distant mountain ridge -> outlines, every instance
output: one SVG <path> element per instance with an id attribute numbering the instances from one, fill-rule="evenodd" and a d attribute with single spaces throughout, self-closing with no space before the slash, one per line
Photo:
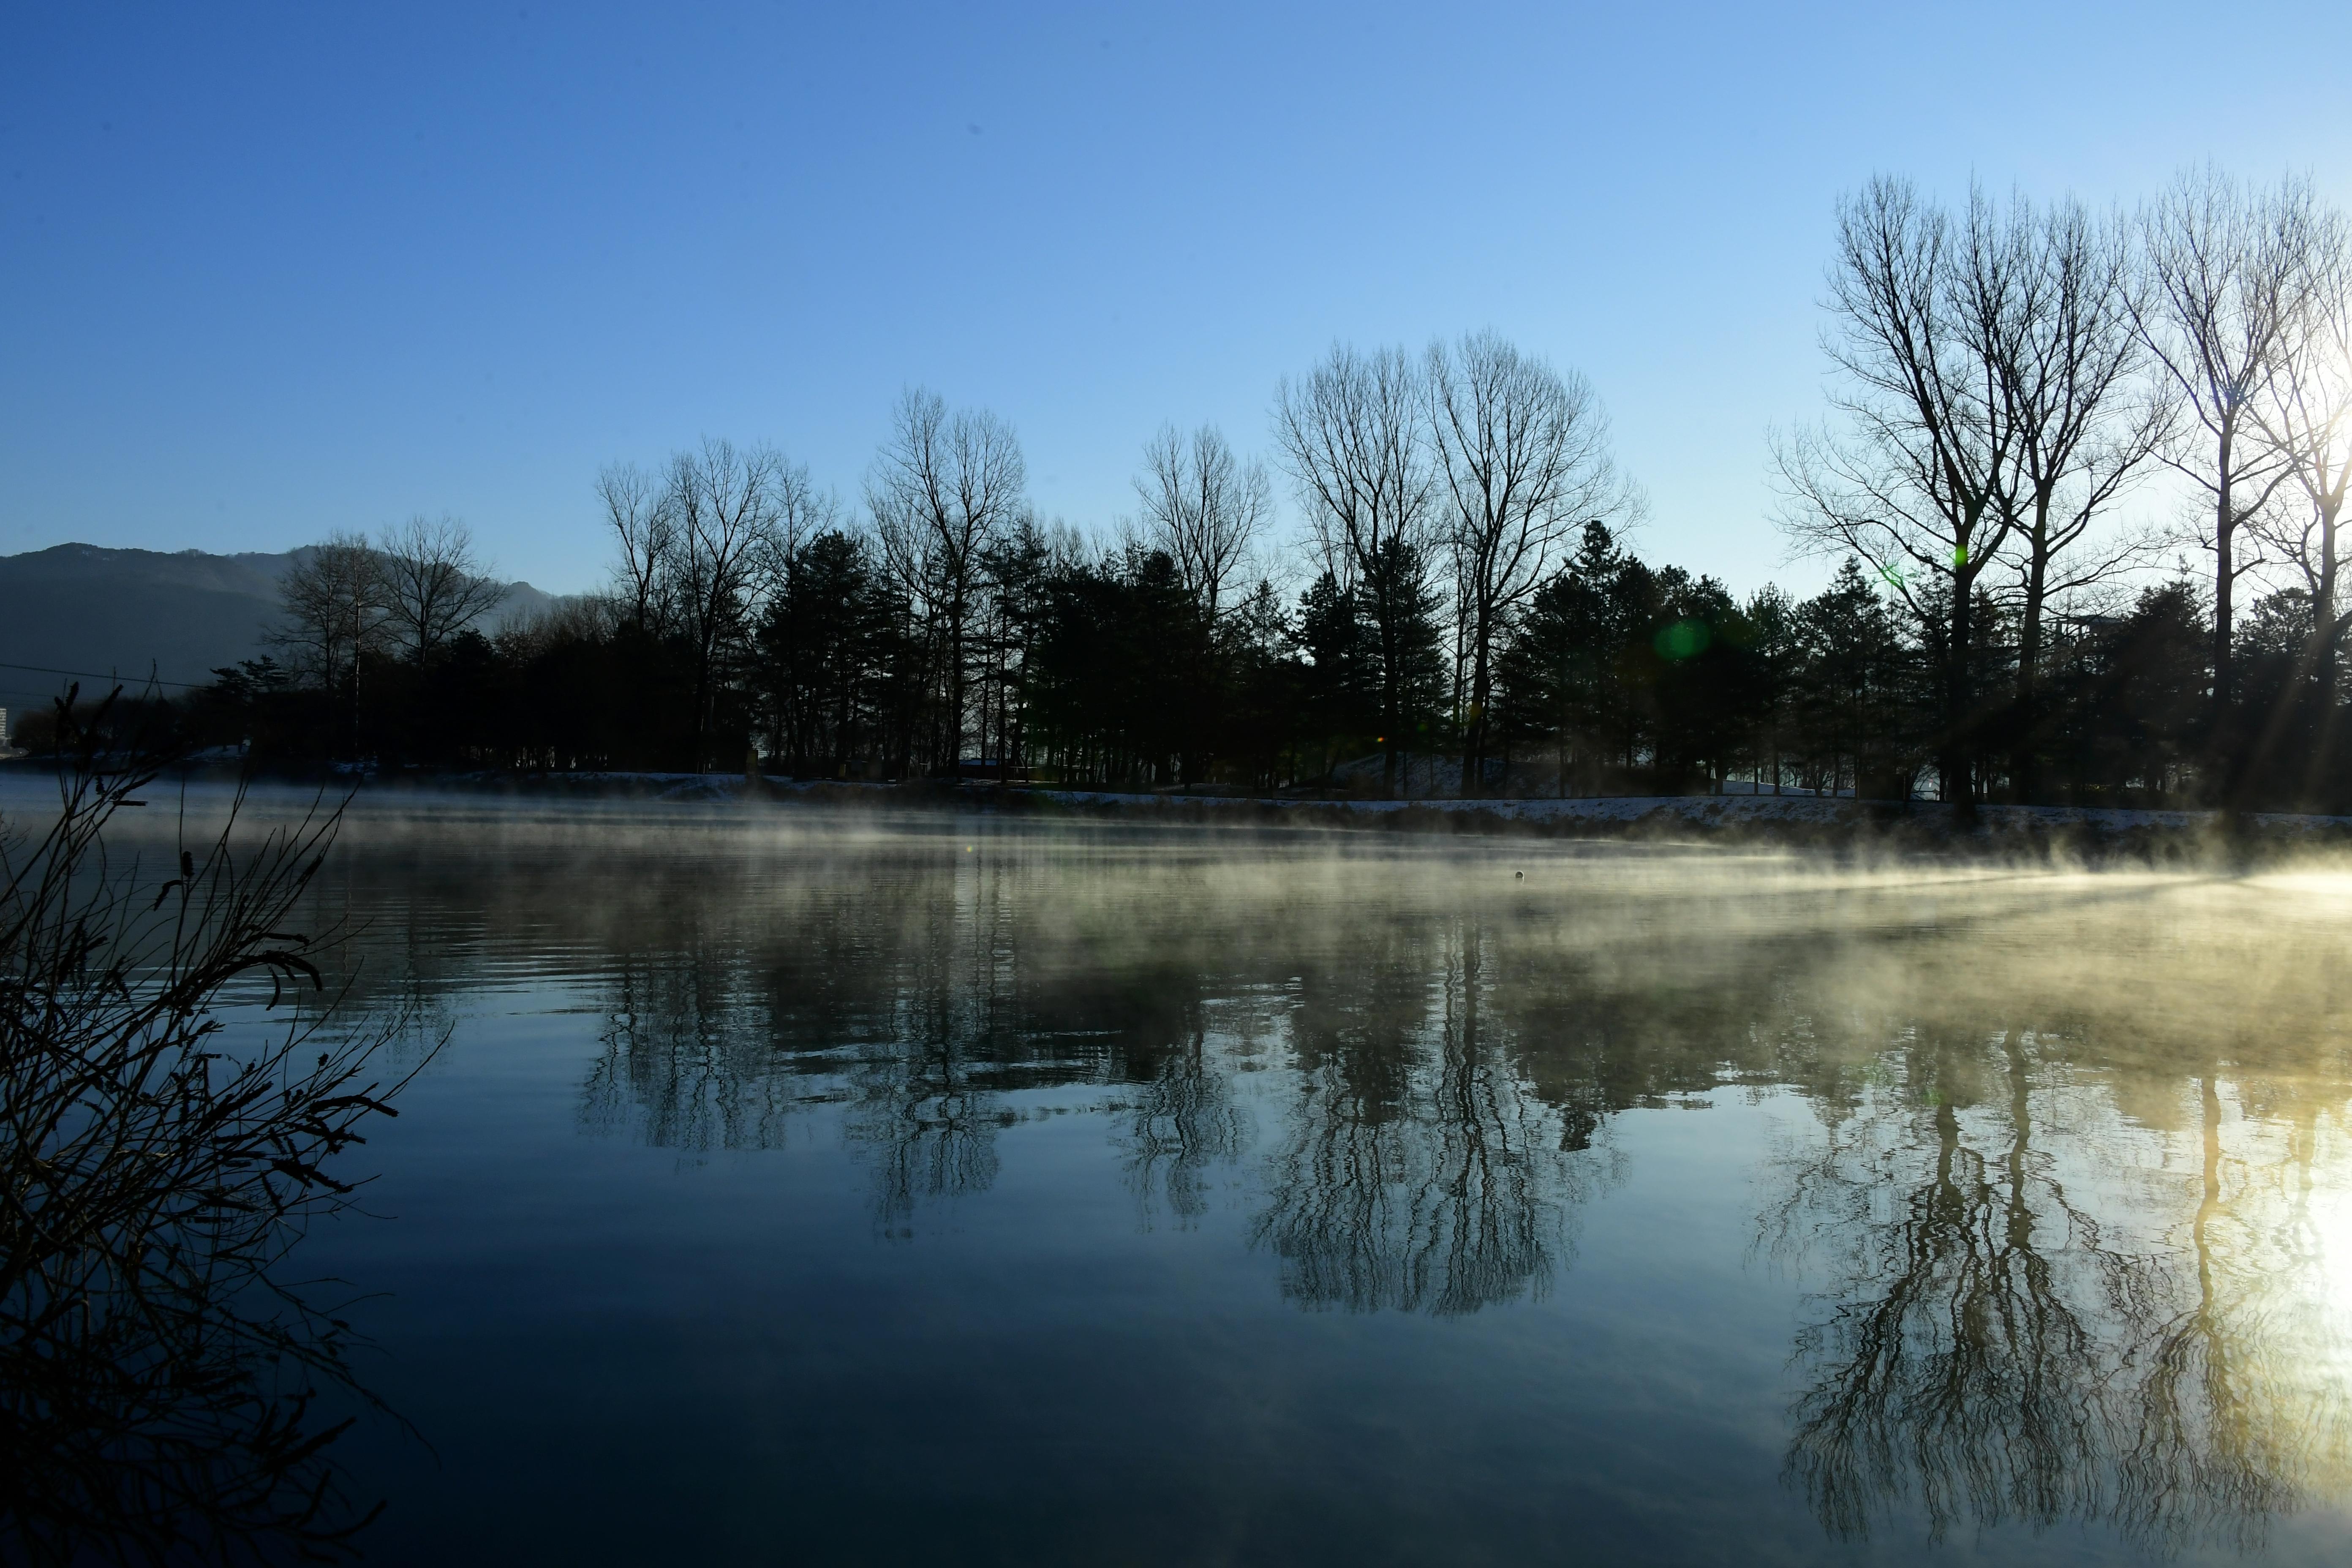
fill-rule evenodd
<path id="1" fill-rule="evenodd" d="M 38 673 L 42 670 L 79 671 L 85 690 L 111 675 L 135 688 L 150 675 L 181 686 L 206 683 L 213 670 L 264 653 L 264 637 L 279 619 L 278 585 L 286 572 L 309 552 L 214 554 L 195 550 L 171 552 L 68 543 L 0 558 L 0 705 L 20 712 L 58 694 L 73 676 Z M 524 583 L 516 583 L 487 624 L 490 628 L 544 610 L 555 598 Z"/>

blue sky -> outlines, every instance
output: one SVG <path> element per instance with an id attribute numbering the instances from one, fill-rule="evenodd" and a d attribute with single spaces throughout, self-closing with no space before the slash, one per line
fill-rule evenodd
<path id="1" fill-rule="evenodd" d="M 1161 421 L 1217 421 L 1244 449 L 1264 449 L 1270 392 L 1336 340 L 1412 342 L 1489 325 L 1593 379 L 1654 509 L 1642 550 L 1751 586 L 1818 581 L 1820 566 L 1786 566 L 1769 519 L 1766 431 L 1817 411 L 1820 277 L 1836 195 L 1882 168 L 1954 194 L 1969 180 L 2127 204 L 2204 158 L 2254 175 L 2305 169 L 2338 203 L 2352 197 L 2352 128 L 2336 68 L 2339 6 L 1421 6 L 553 5 L 16 6 L 0 73 L 0 553 L 64 542 L 267 551 L 444 509 L 468 519 L 504 570 L 556 591 L 591 587 L 604 573 L 589 483 L 606 460 L 656 458 L 705 434 L 773 441 L 852 499 L 899 389 L 915 383 L 1010 417 L 1024 438 L 1039 510 L 1091 527 L 1129 510 L 1138 449 Z"/>

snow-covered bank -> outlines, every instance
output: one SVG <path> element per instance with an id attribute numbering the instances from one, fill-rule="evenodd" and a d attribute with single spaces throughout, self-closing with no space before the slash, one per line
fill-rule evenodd
<path id="1" fill-rule="evenodd" d="M 932 809 L 1216 826 L 1286 826 L 1435 832 L 1530 833 L 1563 837 L 1618 837 L 1833 847 L 1869 844 L 1892 849 L 2079 850 L 2131 854 L 2190 854 L 2224 846 L 2352 847 L 2352 817 L 2257 813 L 2233 824 L 2218 812 L 1986 805 L 1965 830 L 1951 809 L 1937 802 L 1889 803 L 1798 795 L 1442 799 L 1311 798 L 1096 791 L 929 783 L 901 785 L 715 774 L 604 773 L 532 775 L 493 773 L 376 781 L 373 787 L 418 787 L 562 797 Z"/>
<path id="2" fill-rule="evenodd" d="M 1974 827 L 1963 830 L 1952 809 L 1937 802 L 1887 803 L 1805 795 L 1631 796 L 1428 800 L 1300 800 L 1127 795 L 1096 792 L 1035 791 L 1036 796 L 1075 807 L 1211 815 L 1224 809 L 1314 818 L 1435 818 L 1464 828 L 1486 824 L 1570 832 L 1639 829 L 1664 836 L 1743 837 L 1811 843 L 1861 835 L 1933 843 L 2033 839 L 2110 843 L 2197 840 L 2221 834 L 2228 823 L 2220 812 L 1981 805 Z M 2255 813 L 2241 820 L 2238 830 L 2263 841 L 2352 844 L 2352 817 Z"/>

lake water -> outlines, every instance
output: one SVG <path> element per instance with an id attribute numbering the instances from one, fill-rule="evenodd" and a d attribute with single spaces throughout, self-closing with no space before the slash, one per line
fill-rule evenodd
<path id="1" fill-rule="evenodd" d="M 413 809 L 376 798 L 357 813 L 319 896 L 352 921 L 362 999 L 416 989 L 450 1038 L 345 1172 L 376 1172 L 369 1210 L 317 1227 L 298 1259 L 362 1291 L 363 1379 L 415 1429 L 365 1422 L 341 1446 L 359 1489 L 389 1500 L 369 1556 L 391 1563 L 2341 1563 L 2352 1556 L 2351 877 L 2045 873 L 1535 841 L 1315 833 L 1160 834 L 1106 826 L 683 808 Z"/>

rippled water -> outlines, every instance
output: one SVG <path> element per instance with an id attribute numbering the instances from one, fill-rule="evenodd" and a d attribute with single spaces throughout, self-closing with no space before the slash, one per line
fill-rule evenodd
<path id="1" fill-rule="evenodd" d="M 320 1227 L 300 1261 L 364 1291 L 365 1377 L 416 1434 L 374 1420 L 345 1440 L 358 1482 L 390 1500 L 370 1554 L 390 1563 L 1611 1563 L 2347 1561 L 2352 1309 L 2351 878 L 2046 874 L 1536 842 L 1284 833 L 1213 837 L 984 821 L 635 810 L 411 810 L 371 804 L 358 814 L 321 898 L 353 921 L 363 997 L 418 984 L 454 1035 L 360 1159 L 376 1217 Z"/>

